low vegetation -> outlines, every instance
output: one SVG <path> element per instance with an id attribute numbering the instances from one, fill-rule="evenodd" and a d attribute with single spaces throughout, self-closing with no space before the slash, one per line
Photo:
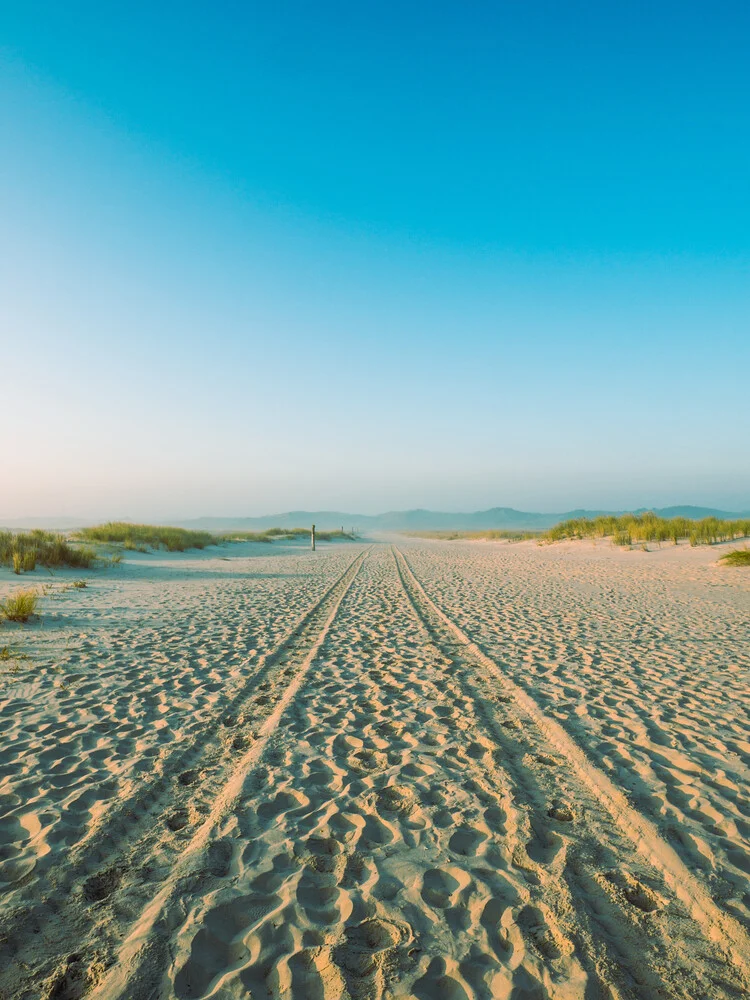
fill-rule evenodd
<path id="1" fill-rule="evenodd" d="M 412 537 L 418 537 L 427 539 L 450 540 L 498 540 L 521 541 L 538 538 L 540 533 L 532 531 L 508 530 L 493 530 L 482 531 L 428 531 L 416 532 L 412 531 L 405 533 Z"/>
<path id="2" fill-rule="evenodd" d="M 692 546 L 729 541 L 750 535 L 750 520 L 721 520 L 711 517 L 696 521 L 681 517 L 666 519 L 649 512 L 641 514 L 631 514 L 572 519 L 558 524 L 543 535 L 546 540 L 557 541 L 566 539 L 599 538 L 611 537 L 614 544 L 624 546 L 649 542 L 672 542 L 676 544 L 682 540 L 688 540 Z"/>
<path id="3" fill-rule="evenodd" d="M 309 527 L 301 528 L 271 528 L 261 532 L 251 532 L 247 531 L 229 532 L 222 536 L 222 540 L 236 542 L 244 541 L 270 543 L 277 541 L 287 541 L 303 537 L 309 537 L 311 532 Z M 316 541 L 355 540 L 355 535 L 338 529 L 327 531 L 316 531 Z"/>
<path id="4" fill-rule="evenodd" d="M 0 664 L 10 663 L 10 673 L 14 674 L 18 673 L 23 663 L 29 661 L 30 657 L 17 648 L 6 645 L 0 647 Z"/>
<path id="5" fill-rule="evenodd" d="M 728 565 L 745 566 L 750 566 L 750 549 L 746 548 L 731 551 L 722 556 L 720 560 Z"/>
<path id="6" fill-rule="evenodd" d="M 17 622 L 26 622 L 36 613 L 39 597 L 38 593 L 35 589 L 19 590 L 8 596 L 0 605 L 0 615 L 10 621 Z"/>
<path id="7" fill-rule="evenodd" d="M 166 526 L 159 526 L 121 522 L 109 522 L 102 525 L 82 529 L 77 533 L 78 537 L 87 542 L 120 544 L 126 549 L 146 552 L 150 549 L 165 549 L 170 552 L 183 551 L 190 549 L 202 549 L 207 546 L 217 544 L 218 539 L 210 533 Z"/>
<path id="8" fill-rule="evenodd" d="M 49 568 L 60 568 L 64 567 L 83 568 L 90 567 L 97 557 L 94 550 L 86 546 L 73 544 L 61 534 L 38 529 L 28 532 L 20 532 L 0 531 L 0 564 L 10 567 L 17 574 L 32 571 L 39 565 Z"/>

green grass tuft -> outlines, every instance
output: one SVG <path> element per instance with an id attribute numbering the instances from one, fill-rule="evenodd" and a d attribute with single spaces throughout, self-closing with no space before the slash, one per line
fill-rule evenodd
<path id="1" fill-rule="evenodd" d="M 408 531 L 402 533 L 412 537 L 441 540 L 495 540 L 524 541 L 540 537 L 538 532 L 530 531 L 493 529 L 482 531 L 459 530 L 449 531 Z"/>
<path id="2" fill-rule="evenodd" d="M 27 622 L 36 612 L 39 596 L 35 589 L 18 591 L 7 598 L 4 602 L 0 602 L 0 612 L 7 620 L 17 622 Z"/>
<path id="3" fill-rule="evenodd" d="M 133 524 L 122 522 L 109 522 L 99 526 L 81 529 L 78 533 L 78 537 L 89 542 L 112 543 L 122 544 L 126 549 L 144 552 L 150 548 L 165 549 L 170 552 L 183 551 L 190 549 L 202 549 L 210 545 L 217 544 L 217 539 L 208 532 L 192 531 L 176 527 Z"/>
<path id="4" fill-rule="evenodd" d="M 750 549 L 746 548 L 731 551 L 722 556 L 720 560 L 728 565 L 745 566 L 750 565 Z"/>
<path id="5" fill-rule="evenodd" d="M 61 534 L 36 529 L 29 532 L 20 532 L 0 531 L 0 564 L 12 567 L 15 573 L 28 572 L 34 570 L 37 564 L 50 568 L 68 567 L 87 568 L 96 560 L 96 553 L 88 547 L 73 545 Z"/>
<path id="6" fill-rule="evenodd" d="M 622 545 L 650 542 L 672 542 L 676 544 L 681 540 L 689 540 L 691 545 L 713 544 L 750 536 L 750 520 L 721 520 L 711 517 L 696 521 L 680 517 L 668 519 L 662 518 L 651 512 L 640 514 L 630 514 L 574 519 L 562 522 L 545 533 L 544 538 L 550 541 L 558 541 L 566 539 L 597 538 L 611 537 L 615 544 Z"/>
<path id="7" fill-rule="evenodd" d="M 310 536 L 310 528 L 272 528 L 259 532 L 242 531 L 236 532 L 229 532 L 222 536 L 223 541 L 237 542 L 248 541 L 253 542 L 270 543 L 276 541 L 287 541 Z M 338 529 L 327 531 L 316 531 L 316 541 L 355 540 L 355 535 Z"/>

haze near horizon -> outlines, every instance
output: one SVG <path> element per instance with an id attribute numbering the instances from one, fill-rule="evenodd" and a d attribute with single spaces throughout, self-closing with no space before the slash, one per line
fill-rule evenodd
<path id="1" fill-rule="evenodd" d="M 256 515 L 301 508 L 375 512 L 416 507 L 455 511 L 504 506 L 533 511 L 699 504 L 734 511 L 750 508 L 750 468 L 746 462 L 750 206 L 745 188 L 750 160 L 746 4 L 661 4 L 657 10 L 592 4 L 408 4 L 395 10 L 372 4 L 202 5 L 67 4 L 32 1 L 4 13 L 0 47 L 0 212 L 3 218 L 0 337 L 11 431 L 3 449 L 0 519 L 46 515 L 139 518 Z"/>

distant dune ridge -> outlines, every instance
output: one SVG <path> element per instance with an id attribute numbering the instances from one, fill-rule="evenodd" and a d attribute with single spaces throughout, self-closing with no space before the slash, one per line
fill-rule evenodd
<path id="1" fill-rule="evenodd" d="M 214 532 L 233 530 L 261 531 L 273 527 L 298 527 L 314 523 L 322 530 L 355 528 L 361 531 L 448 530 L 503 530 L 544 531 L 563 521 L 577 518 L 630 513 L 644 513 L 650 510 L 663 518 L 682 517 L 698 520 L 704 518 L 737 519 L 750 517 L 750 511 L 730 512 L 712 508 L 684 505 L 661 508 L 646 508 L 611 510 L 593 510 L 579 509 L 557 513 L 525 512 L 506 507 L 496 507 L 483 511 L 464 513 L 439 512 L 422 509 L 395 511 L 372 515 L 335 511 L 311 511 L 299 510 L 255 517 L 203 517 L 192 519 L 155 519 L 156 523 Z M 49 517 L 6 519 L 0 527 L 11 528 L 47 528 L 70 529 L 86 526 L 96 522 L 97 518 Z"/>

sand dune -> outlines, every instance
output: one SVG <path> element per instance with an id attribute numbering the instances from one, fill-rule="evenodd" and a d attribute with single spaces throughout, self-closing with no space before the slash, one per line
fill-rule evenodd
<path id="1" fill-rule="evenodd" d="M 11 998 L 283 998 L 590 998 L 741 997 L 750 986 L 747 695 L 747 577 L 715 568 L 711 549 L 622 554 L 609 547 L 413 543 L 337 546 L 314 554 L 286 549 L 263 557 L 143 557 L 80 590 L 46 598 L 43 629 L 33 628 L 32 665 L 4 678 L 2 698 L 0 996 Z"/>

